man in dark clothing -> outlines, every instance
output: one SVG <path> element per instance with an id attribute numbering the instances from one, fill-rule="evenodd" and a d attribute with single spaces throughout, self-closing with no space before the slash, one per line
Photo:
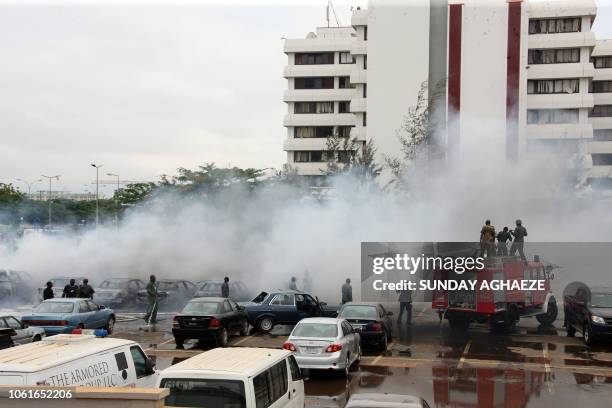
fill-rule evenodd
<path id="1" fill-rule="evenodd" d="M 53 285 L 50 281 L 46 283 L 46 287 L 43 292 L 43 300 L 46 300 L 54 298 Z"/>
<path id="2" fill-rule="evenodd" d="M 526 258 L 524 252 L 524 239 L 527 235 L 527 231 L 525 227 L 522 226 L 522 222 L 519 218 L 516 222 L 516 226 L 514 230 L 510 231 L 514 239 L 513 243 L 512 243 L 510 251 L 510 255 L 514 256 L 518 250 L 518 252 L 522 260 L 526 262 Z"/>
<path id="3" fill-rule="evenodd" d="M 148 308 L 144 320 L 151 324 L 155 324 L 157 321 L 157 316 L 159 295 L 155 275 L 151 275 L 150 280 L 146 287 L 148 303 Z"/>
<path id="4" fill-rule="evenodd" d="M 341 289 L 342 300 L 342 304 L 344 304 L 348 302 L 352 302 L 352 292 L 351 279 L 347 278 Z"/>
<path id="5" fill-rule="evenodd" d="M 93 296 L 95 292 L 93 288 L 88 283 L 88 279 L 84 279 L 82 284 L 79 287 L 77 292 L 77 296 L 80 298 L 85 298 L 93 300 Z"/>
<path id="6" fill-rule="evenodd" d="M 79 289 L 77 285 L 75 283 L 75 279 L 70 279 L 70 283 L 68 284 L 64 287 L 62 297 L 65 298 L 76 298 L 78 289 Z"/>
<path id="7" fill-rule="evenodd" d="M 225 298 L 229 298 L 229 278 L 225 276 L 224 281 L 221 287 L 221 297 Z"/>
<path id="8" fill-rule="evenodd" d="M 510 233 L 508 227 L 504 227 L 502 232 L 501 230 L 497 235 L 498 244 L 497 253 L 498 256 L 508 256 L 508 252 L 507 241 L 508 241 L 512 242 L 512 238 Z"/>
<path id="9" fill-rule="evenodd" d="M 481 230 L 480 239 L 481 251 L 480 256 L 484 257 L 486 252 L 486 257 L 491 257 L 495 255 L 495 235 L 496 237 L 495 228 L 491 224 L 491 220 L 486 220 L 484 225 Z"/>
<path id="10" fill-rule="evenodd" d="M 407 315 L 407 324 L 411 326 L 412 308 L 412 290 L 402 290 L 400 291 L 396 291 L 400 294 L 398 299 L 400 304 L 400 309 L 398 319 L 398 323 L 401 323 L 402 317 L 404 310 L 406 311 Z"/>

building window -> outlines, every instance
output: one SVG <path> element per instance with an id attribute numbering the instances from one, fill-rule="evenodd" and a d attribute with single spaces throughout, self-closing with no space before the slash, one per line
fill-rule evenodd
<path id="1" fill-rule="evenodd" d="M 367 114 L 365 111 L 363 114 L 363 121 L 362 123 L 365 128 L 367 125 Z"/>
<path id="2" fill-rule="evenodd" d="M 591 117 L 612 117 L 612 105 L 597 105 L 593 107 L 593 108 L 589 113 L 590 118 Z"/>
<path id="3" fill-rule="evenodd" d="M 334 134 L 333 127 L 329 126 L 317 126 L 313 127 L 294 127 L 294 138 L 326 138 Z"/>
<path id="4" fill-rule="evenodd" d="M 355 63 L 355 59 L 353 55 L 352 56 L 350 52 L 340 52 L 339 56 L 340 58 L 340 64 L 353 64 Z"/>
<path id="5" fill-rule="evenodd" d="M 367 55 L 364 55 L 363 60 L 363 66 L 364 70 L 367 70 Z"/>
<path id="6" fill-rule="evenodd" d="M 367 83 L 364 83 L 363 86 L 363 98 L 366 98 L 367 96 Z"/>
<path id="7" fill-rule="evenodd" d="M 598 129 L 593 131 L 593 139 L 597 141 L 612 141 L 612 129 Z"/>
<path id="8" fill-rule="evenodd" d="M 329 114 L 334 112 L 334 102 L 294 102 L 294 113 L 299 114 Z"/>
<path id="9" fill-rule="evenodd" d="M 368 39 L 368 26 L 365 26 L 364 29 L 364 41 L 367 41 Z"/>
<path id="10" fill-rule="evenodd" d="M 341 113 L 350 113 L 350 101 L 340 101 L 338 104 L 338 112 Z"/>
<path id="11" fill-rule="evenodd" d="M 299 78 L 295 78 L 294 83 L 294 89 L 334 89 L 334 77 L 301 77 Z"/>
<path id="12" fill-rule="evenodd" d="M 579 117 L 578 109 L 536 109 L 527 111 L 527 124 L 567 124 L 578 123 Z"/>
<path id="13" fill-rule="evenodd" d="M 328 53 L 295 53 L 295 65 L 313 65 L 330 64 L 334 64 L 334 55 L 333 51 Z"/>
<path id="14" fill-rule="evenodd" d="M 550 94 L 573 93 L 579 93 L 579 79 L 558 79 L 556 80 L 529 80 L 527 86 L 528 94 Z"/>
<path id="15" fill-rule="evenodd" d="M 339 88 L 341 89 L 354 88 L 355 86 L 355 84 L 351 84 L 350 79 L 351 78 L 347 76 L 343 76 L 338 78 L 339 80 Z"/>
<path id="16" fill-rule="evenodd" d="M 608 154 L 591 154 L 593 165 L 612 166 L 612 154 L 606 153 Z"/>
<path id="17" fill-rule="evenodd" d="M 338 136 L 345 138 L 346 138 L 350 137 L 350 133 L 353 126 L 338 126 Z"/>
<path id="18" fill-rule="evenodd" d="M 593 81 L 591 84 L 591 92 L 594 93 L 612 93 L 612 81 L 608 80 L 609 81 Z"/>
<path id="19" fill-rule="evenodd" d="M 322 151 L 294 151 L 294 162 L 324 162 L 324 156 Z"/>
<path id="20" fill-rule="evenodd" d="M 596 69 L 605 68 L 612 68 L 612 56 L 603 56 L 601 57 L 592 57 L 591 61 L 593 62 L 594 66 Z"/>
<path id="21" fill-rule="evenodd" d="M 566 49 L 530 49 L 528 52 L 528 64 L 543 64 L 566 63 L 575 63 L 580 62 L 580 48 L 568 48 Z"/>
<path id="22" fill-rule="evenodd" d="M 572 18 L 537 19 L 529 19 L 529 34 L 543 34 L 547 33 L 549 34 L 556 33 L 581 32 L 581 17 L 574 17 Z"/>

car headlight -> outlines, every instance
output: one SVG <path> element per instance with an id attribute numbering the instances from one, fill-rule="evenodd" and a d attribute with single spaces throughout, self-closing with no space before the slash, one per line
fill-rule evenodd
<path id="1" fill-rule="evenodd" d="M 606 324 L 605 319 L 599 316 L 592 315 L 591 318 L 592 322 L 599 324 Z"/>

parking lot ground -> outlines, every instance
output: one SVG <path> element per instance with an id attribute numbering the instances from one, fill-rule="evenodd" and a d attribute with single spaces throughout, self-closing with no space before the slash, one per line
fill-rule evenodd
<path id="1" fill-rule="evenodd" d="M 427 304 L 415 305 L 412 326 L 395 324 L 394 338 L 385 352 L 365 349 L 360 365 L 354 366 L 348 379 L 331 372 L 311 372 L 306 383 L 307 407 L 343 407 L 352 393 L 388 393 L 411 394 L 423 397 L 431 406 L 448 407 L 578 407 L 610 407 L 612 391 L 612 347 L 608 345 L 587 347 L 580 336 L 573 338 L 567 337 L 560 318 L 553 327 L 540 327 L 535 319 L 522 319 L 515 331 L 505 334 L 492 334 L 486 326 L 475 325 L 462 335 L 452 332 L 445 321 L 440 323 L 437 316 Z M 158 368 L 163 368 L 216 346 L 212 344 L 187 343 L 184 350 L 177 350 L 171 334 L 171 315 L 160 315 L 161 320 L 154 328 L 147 328 L 142 320 L 125 315 L 120 316 L 113 336 L 133 339 L 140 342 L 150 355 L 156 356 Z M 244 337 L 231 337 L 229 345 L 235 347 L 281 347 L 291 330 L 290 326 L 277 326 L 271 334 L 255 334 Z"/>

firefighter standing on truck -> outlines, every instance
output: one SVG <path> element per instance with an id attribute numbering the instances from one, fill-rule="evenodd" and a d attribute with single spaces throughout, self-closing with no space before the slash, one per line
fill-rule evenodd
<path id="1" fill-rule="evenodd" d="M 508 256 L 508 252 L 507 241 L 508 241 L 512 242 L 512 237 L 509 231 L 508 227 L 504 227 L 502 232 L 501 230 L 497 235 L 498 244 L 497 245 L 497 255 L 500 256 Z"/>
<path id="2" fill-rule="evenodd" d="M 514 239 L 514 240 L 511 246 L 510 253 L 511 256 L 514 256 L 517 251 L 523 261 L 527 261 L 524 252 L 524 237 L 527 236 L 527 232 L 526 227 L 522 226 L 522 222 L 519 218 L 516 221 L 516 226 L 514 230 L 510 231 Z"/>
<path id="3" fill-rule="evenodd" d="M 486 251 L 487 257 L 491 257 L 495 255 L 495 236 L 496 238 L 495 228 L 491 224 L 491 220 L 486 220 L 484 225 L 481 230 L 480 238 L 481 252 L 480 254 L 483 258 Z"/>

